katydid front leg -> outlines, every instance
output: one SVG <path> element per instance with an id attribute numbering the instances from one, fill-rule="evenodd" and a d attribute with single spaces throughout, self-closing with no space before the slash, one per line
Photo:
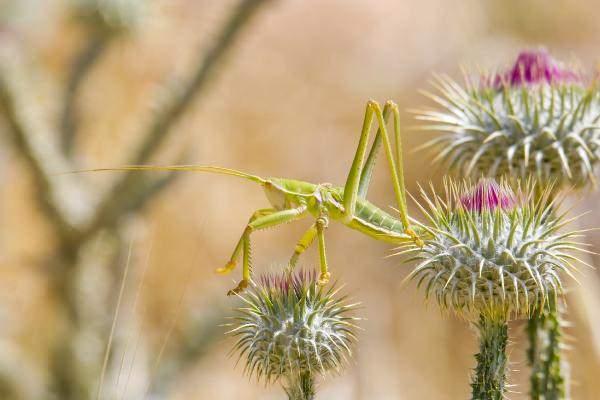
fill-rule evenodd
<path id="1" fill-rule="evenodd" d="M 224 267 L 218 268 L 214 271 L 220 274 L 227 274 L 231 272 L 236 267 L 237 261 L 243 249 L 245 239 L 250 232 L 247 232 L 249 223 L 250 224 L 258 218 L 264 216 L 274 213 L 276 210 L 272 208 L 267 208 L 263 209 L 260 209 L 254 212 L 250 218 L 247 225 L 234 250 L 230 259 Z"/>
<path id="2" fill-rule="evenodd" d="M 234 251 L 231 259 L 226 266 L 218 271 L 227 273 L 234 268 L 237 259 L 241 252 L 243 256 L 242 273 L 242 279 L 236 287 L 228 291 L 227 295 L 233 295 L 242 292 L 250 283 L 252 278 L 251 251 L 251 245 L 250 236 L 253 231 L 265 229 L 286 223 L 304 217 L 307 213 L 307 205 L 302 205 L 296 208 L 278 211 L 274 211 L 265 215 L 256 216 L 256 218 L 252 218 L 246 227 Z M 259 210 L 258 213 L 263 212 L 267 210 Z"/>

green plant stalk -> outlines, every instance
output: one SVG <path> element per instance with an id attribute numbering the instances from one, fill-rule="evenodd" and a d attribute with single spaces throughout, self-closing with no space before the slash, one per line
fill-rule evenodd
<path id="1" fill-rule="evenodd" d="M 561 357 L 562 337 L 560 307 L 551 296 L 550 305 L 539 314 L 534 315 L 529 319 L 526 327 L 529 344 L 529 348 L 527 352 L 528 362 L 531 369 L 530 382 L 530 396 L 532 400 L 567 400 L 567 383 L 565 370 L 568 370 L 568 362 Z M 555 192 L 551 197 L 555 197 L 559 193 Z M 557 211 L 552 208 L 552 215 Z M 542 194 L 538 193 L 538 197 Z"/>
<path id="2" fill-rule="evenodd" d="M 314 379 L 313 375 L 310 371 L 306 371 L 296 375 L 289 376 L 286 380 L 287 381 L 284 385 L 284 390 L 286 391 L 289 400 L 315 400 L 315 394 Z"/>
<path id="3" fill-rule="evenodd" d="M 527 329 L 530 345 L 528 352 L 528 359 L 531 369 L 530 386 L 531 384 L 530 394 L 532 400 L 562 400 L 567 399 L 566 380 L 563 366 L 564 362 L 561 356 L 561 345 L 562 335 L 560 319 L 560 313 L 557 307 L 553 307 L 528 321 Z"/>
<path id="4" fill-rule="evenodd" d="M 506 374 L 507 360 L 506 349 L 508 338 L 508 326 L 505 316 L 481 314 L 479 322 L 476 326 L 479 332 L 480 352 L 474 356 L 477 362 L 477 366 L 474 372 L 471 385 L 472 389 L 472 400 L 500 400 L 504 399 L 506 388 Z"/>

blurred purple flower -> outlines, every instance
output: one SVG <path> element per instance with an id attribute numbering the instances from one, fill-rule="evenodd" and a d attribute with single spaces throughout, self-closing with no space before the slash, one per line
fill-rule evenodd
<path id="1" fill-rule="evenodd" d="M 567 68 L 550 56 L 550 54 L 544 49 L 533 51 L 523 51 L 519 54 L 513 67 L 509 70 L 503 73 L 497 74 L 491 79 L 494 87 L 500 87 L 506 85 L 513 86 L 533 85 L 543 83 L 574 83 L 581 82 L 582 78 L 575 70 Z"/>
<path id="2" fill-rule="evenodd" d="M 477 184 L 470 192 L 460 197 L 460 204 L 467 210 L 480 212 L 485 210 L 492 211 L 499 207 L 504 210 L 512 208 L 516 203 L 514 194 L 507 188 L 501 187 L 497 182 L 492 179 L 482 179 Z"/>

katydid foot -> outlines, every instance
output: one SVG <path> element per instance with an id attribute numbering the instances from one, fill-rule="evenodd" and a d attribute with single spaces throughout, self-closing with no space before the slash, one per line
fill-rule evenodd
<path id="1" fill-rule="evenodd" d="M 319 277 L 319 279 L 317 283 L 318 285 L 323 286 L 327 284 L 329 282 L 331 274 L 328 272 L 322 272 Z"/>
<path id="2" fill-rule="evenodd" d="M 223 275 L 228 274 L 234 269 L 235 269 L 236 263 L 235 261 L 229 261 L 224 267 L 220 267 L 215 270 L 216 273 L 221 274 Z"/>
<path id="3" fill-rule="evenodd" d="M 242 279 L 239 283 L 235 288 L 228 291 L 227 294 L 228 296 L 237 295 L 243 292 L 249 285 L 249 281 L 246 279 Z"/>
<path id="4" fill-rule="evenodd" d="M 407 228 L 405 231 L 406 234 L 409 235 L 416 245 L 421 248 L 425 246 L 423 245 L 425 244 L 422 239 L 418 236 L 416 232 L 410 228 Z"/>

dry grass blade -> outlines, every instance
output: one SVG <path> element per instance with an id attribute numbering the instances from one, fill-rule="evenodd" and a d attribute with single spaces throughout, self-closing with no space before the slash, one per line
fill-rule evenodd
<path id="1" fill-rule="evenodd" d="M 122 281 L 116 305 L 113 319 L 109 336 L 107 343 L 104 357 L 96 399 L 100 400 L 101 396 L 110 354 L 113 339 L 116 325 L 118 319 L 121 303 L 125 287 L 130 266 L 131 257 L 133 244 L 130 244 L 125 268 L 123 274 Z"/>

